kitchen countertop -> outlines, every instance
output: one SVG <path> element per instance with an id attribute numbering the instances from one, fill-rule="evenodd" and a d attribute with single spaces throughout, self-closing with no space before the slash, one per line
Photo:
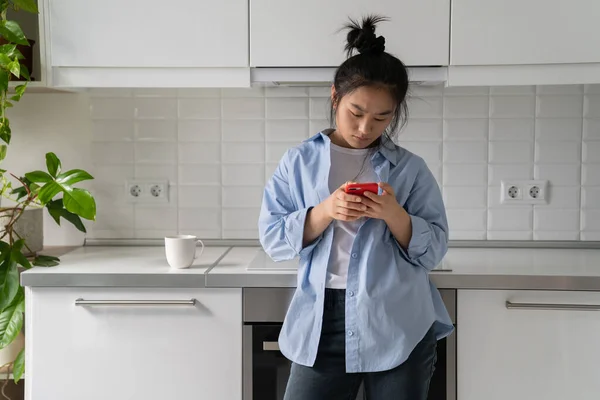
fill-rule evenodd
<path id="1" fill-rule="evenodd" d="M 230 247 L 206 247 L 190 268 L 186 269 L 171 269 L 167 263 L 164 247 L 160 246 L 85 246 L 74 249 L 60 257 L 60 265 L 53 267 L 36 267 L 21 273 L 21 282 L 23 286 L 94 286 L 101 287 L 105 286 L 118 287 L 205 287 L 205 274 L 227 251 Z"/>
<path id="2" fill-rule="evenodd" d="M 131 287 L 296 287 L 296 260 L 279 263 L 273 262 L 258 246 L 209 246 L 190 269 L 170 270 L 164 255 L 164 246 L 84 246 L 64 255 L 59 266 L 48 268 L 34 268 L 20 274 L 23 286 L 108 286 Z M 429 274 L 439 289 L 495 289 L 518 290 L 587 290 L 600 291 L 600 249 L 502 248 L 450 248 L 441 265 Z"/>
<path id="3" fill-rule="evenodd" d="M 439 289 L 489 289 L 526 290 L 589 290 L 600 291 L 600 249 L 553 249 L 539 248 L 535 249 L 517 248 L 512 249 L 460 248 L 450 248 L 441 265 L 430 273 L 431 279 Z M 234 247 L 222 259 L 219 263 L 208 272 L 206 284 L 211 287 L 296 287 L 296 273 L 290 266 L 295 262 L 274 263 L 259 247 Z M 246 270 L 250 260 L 254 260 L 253 270 Z"/>

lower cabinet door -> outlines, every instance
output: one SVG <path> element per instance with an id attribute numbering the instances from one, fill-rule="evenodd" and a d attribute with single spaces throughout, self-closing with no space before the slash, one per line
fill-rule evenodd
<path id="1" fill-rule="evenodd" d="M 586 400 L 600 398 L 600 292 L 591 292 L 460 290 L 457 295 L 457 387 L 459 400 L 529 400 L 533 399 L 554 400 Z"/>
<path id="2" fill-rule="evenodd" d="M 55 399 L 60 400 L 162 400 L 166 399 L 189 400 L 213 399 L 241 400 L 242 370 L 242 306 L 241 289 L 73 288 L 36 288 L 27 290 L 26 329 L 26 399 L 31 400 Z"/>

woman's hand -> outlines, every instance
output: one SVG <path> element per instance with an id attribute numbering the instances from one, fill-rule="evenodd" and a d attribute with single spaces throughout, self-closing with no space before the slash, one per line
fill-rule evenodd
<path id="1" fill-rule="evenodd" d="M 412 234 L 412 224 L 410 216 L 403 207 L 398 204 L 392 187 L 386 183 L 379 183 L 379 187 L 383 189 L 382 195 L 366 192 L 362 202 L 368 207 L 363 215 L 373 218 L 377 218 L 385 221 L 396 240 L 404 249 L 408 248 Z"/>
<path id="2" fill-rule="evenodd" d="M 363 203 L 365 199 L 360 196 L 345 193 L 346 184 L 341 186 L 334 192 L 323 202 L 328 216 L 333 219 L 344 221 L 354 221 L 364 216 L 367 208 Z"/>
<path id="3" fill-rule="evenodd" d="M 392 221 L 396 216 L 404 210 L 397 202 L 393 189 L 389 184 L 380 182 L 379 187 L 383 189 L 383 193 L 380 195 L 369 192 L 365 192 L 362 203 L 368 207 L 364 213 L 367 217 L 380 219 L 386 222 Z"/>

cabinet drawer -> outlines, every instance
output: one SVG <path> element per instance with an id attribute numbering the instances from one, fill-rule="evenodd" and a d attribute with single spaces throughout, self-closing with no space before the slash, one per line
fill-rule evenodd
<path id="1" fill-rule="evenodd" d="M 597 378 L 597 364 L 600 357 L 600 343 L 597 338 L 600 327 L 600 293 L 594 292 L 518 291 L 460 290 L 457 294 L 457 357 L 458 397 L 462 400 L 474 400 L 537 399 L 554 400 L 565 399 L 582 400 L 596 397 L 600 390 L 600 382 Z"/>
<path id="2" fill-rule="evenodd" d="M 203 396 L 207 398 L 241 399 L 241 289 L 69 288 L 52 288 L 36 287 L 28 291 L 27 325 L 26 346 L 28 347 L 26 376 L 36 376 L 30 383 L 30 399 L 41 398 L 103 400 L 108 398 L 123 399 L 153 399 L 174 398 L 186 400 L 195 400 Z M 64 384 L 65 375 L 69 377 L 69 384 Z"/>

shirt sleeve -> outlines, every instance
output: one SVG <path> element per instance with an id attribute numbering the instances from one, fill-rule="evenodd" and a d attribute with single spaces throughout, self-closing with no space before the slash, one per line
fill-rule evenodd
<path id="1" fill-rule="evenodd" d="M 411 219 L 412 229 L 412 235 L 408 246 L 406 250 L 396 242 L 404 256 L 413 264 L 431 270 L 440 264 L 448 249 L 448 223 L 445 208 L 439 187 L 433 175 L 424 161 L 415 180 L 412 190 L 404 206 Z"/>
<path id="2" fill-rule="evenodd" d="M 290 155 L 289 150 L 281 160 L 273 175 L 266 184 L 264 191 L 258 226 L 260 243 L 267 254 L 275 261 L 289 260 L 298 256 L 302 258 L 308 256 L 324 236 L 322 234 L 307 246 L 303 248 L 303 240 L 305 223 L 308 212 L 313 207 L 298 208 L 292 196 L 289 179 L 289 165 Z"/>

